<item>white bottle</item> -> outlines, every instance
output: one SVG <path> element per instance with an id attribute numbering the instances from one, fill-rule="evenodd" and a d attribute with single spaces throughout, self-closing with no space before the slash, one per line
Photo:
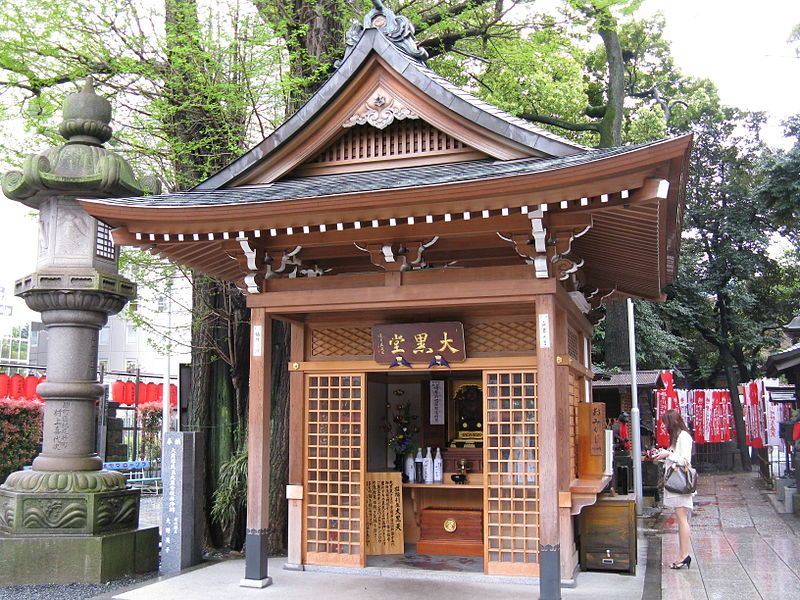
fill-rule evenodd
<path id="1" fill-rule="evenodd" d="M 433 475 L 434 483 L 443 483 L 443 462 L 441 454 L 440 448 L 437 448 L 435 456 L 433 463 Z"/>
<path id="2" fill-rule="evenodd" d="M 423 460 L 423 471 L 424 483 L 428 484 L 433 483 L 433 460 L 431 452 L 431 447 L 427 447 L 427 452 L 425 457 Z"/>
<path id="3" fill-rule="evenodd" d="M 415 483 L 415 460 L 413 455 L 414 454 L 410 453 L 406 455 L 404 465 L 404 472 L 408 480 L 408 483 Z"/>
<path id="4" fill-rule="evenodd" d="M 423 472 L 423 464 L 424 462 L 421 448 L 419 448 L 415 459 L 415 474 L 414 481 L 417 483 L 421 483 L 424 481 Z"/>

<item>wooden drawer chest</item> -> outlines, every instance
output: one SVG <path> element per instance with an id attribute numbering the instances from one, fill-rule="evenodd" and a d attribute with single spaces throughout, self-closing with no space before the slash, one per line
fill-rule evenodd
<path id="1" fill-rule="evenodd" d="M 619 496 L 600 496 L 596 504 L 583 508 L 580 517 L 580 562 L 582 570 L 622 571 L 635 575 L 637 556 L 637 539 L 635 501 L 633 494 Z"/>
<path id="2" fill-rule="evenodd" d="M 457 508 L 429 507 L 421 510 L 420 536 L 417 546 L 417 554 L 469 556 L 483 556 L 483 539 L 482 510 L 471 508 Z"/>

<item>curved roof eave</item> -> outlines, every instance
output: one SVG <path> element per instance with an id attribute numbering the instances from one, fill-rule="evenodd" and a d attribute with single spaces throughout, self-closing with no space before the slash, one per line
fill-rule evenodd
<path id="1" fill-rule="evenodd" d="M 336 96 L 344 89 L 372 52 L 376 53 L 392 68 L 409 83 L 441 105 L 486 129 L 534 152 L 549 157 L 560 157 L 585 151 L 585 147 L 549 132 L 487 103 L 458 88 L 428 68 L 404 55 L 375 28 L 365 30 L 357 44 L 334 72 L 303 106 L 272 133 L 250 150 L 204 181 L 195 186 L 194 190 L 208 190 L 219 189 L 252 168 L 299 132 L 310 121 Z"/>

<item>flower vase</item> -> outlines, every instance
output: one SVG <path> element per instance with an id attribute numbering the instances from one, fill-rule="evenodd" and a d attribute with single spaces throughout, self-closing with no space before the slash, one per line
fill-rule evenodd
<path id="1" fill-rule="evenodd" d="M 394 470 L 398 472 L 402 473 L 402 477 L 404 484 L 406 481 L 406 476 L 404 470 L 404 456 L 401 454 L 396 454 L 394 460 Z"/>

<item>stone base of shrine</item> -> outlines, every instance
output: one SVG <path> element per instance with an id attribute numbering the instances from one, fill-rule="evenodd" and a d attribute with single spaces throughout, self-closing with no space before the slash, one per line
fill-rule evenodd
<path id="1" fill-rule="evenodd" d="M 157 527 L 148 527 L 129 531 L 90 536 L 66 536 L 50 535 L 33 537 L 12 535 L 0 532 L 0 585 L 5 586 L 52 583 L 103 583 L 123 576 L 158 570 L 159 548 L 159 531 Z"/>

